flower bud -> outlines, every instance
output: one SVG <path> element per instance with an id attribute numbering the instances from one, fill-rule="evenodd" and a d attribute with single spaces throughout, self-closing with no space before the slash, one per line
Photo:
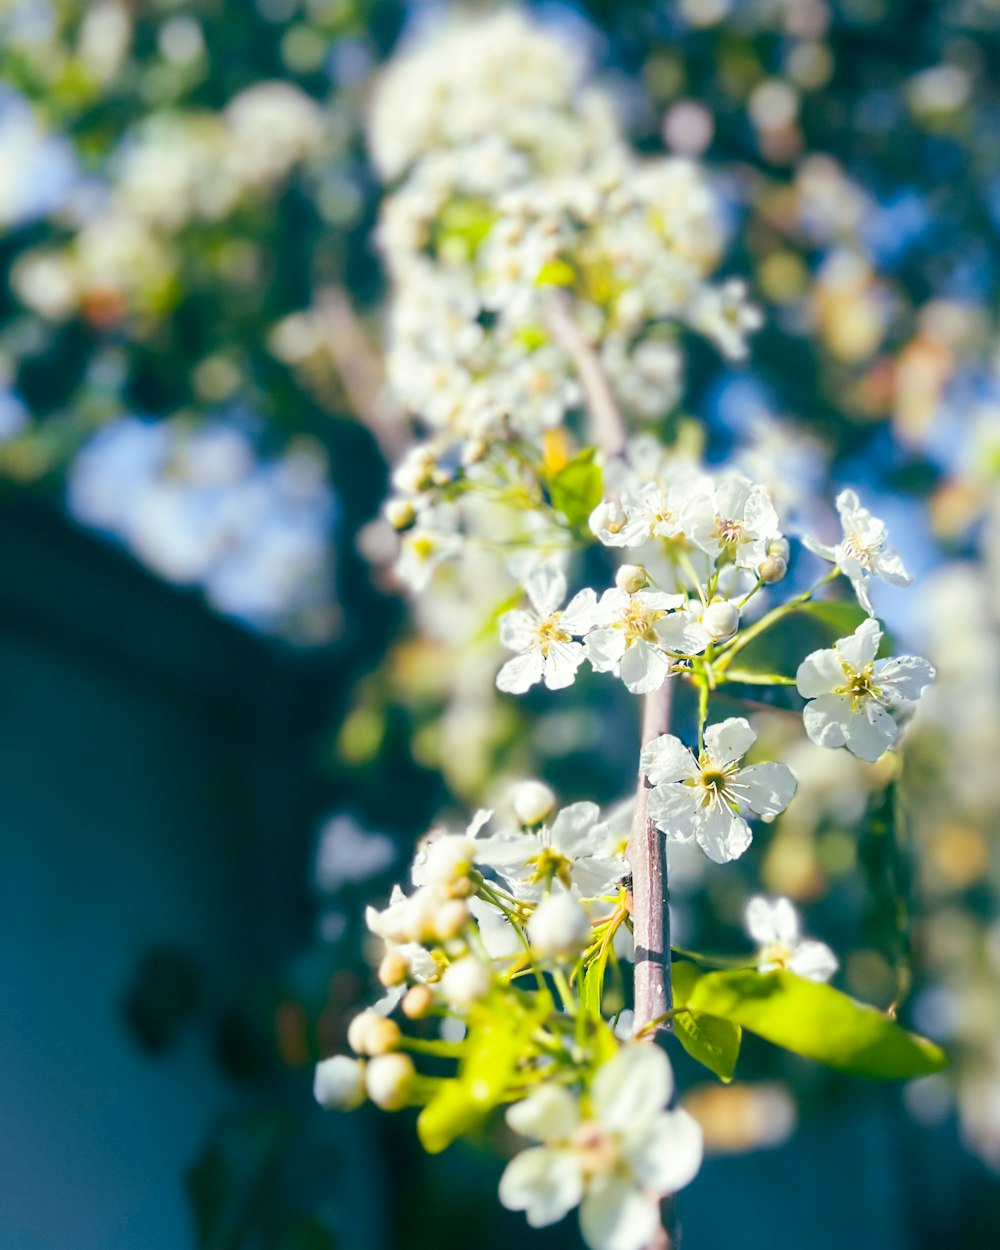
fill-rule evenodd
<path id="1" fill-rule="evenodd" d="M 574 958 L 586 944 L 592 932 L 590 921 L 581 903 L 567 893 L 549 895 L 538 904 L 528 924 L 528 934 L 532 947 L 541 954 L 564 958 Z"/>
<path id="2" fill-rule="evenodd" d="M 425 447 L 415 447 L 408 452 L 392 474 L 392 482 L 396 489 L 406 493 L 418 494 L 433 485 L 436 467 L 435 457 Z"/>
<path id="3" fill-rule="evenodd" d="M 617 502 L 610 500 L 604 500 L 595 507 L 590 516 L 589 521 L 590 528 L 594 534 L 599 536 L 602 531 L 606 531 L 612 534 L 617 534 L 627 522 L 627 515 Z"/>
<path id="4" fill-rule="evenodd" d="M 767 552 L 768 556 L 775 556 L 779 557 L 787 563 L 790 557 L 790 545 L 788 539 L 783 536 L 772 540 L 768 543 Z"/>
<path id="5" fill-rule="evenodd" d="M 368 1095 L 377 1106 L 386 1111 L 396 1111 L 406 1106 L 410 1088 L 416 1076 L 416 1071 L 412 1060 L 408 1055 L 397 1053 L 374 1058 L 367 1066 L 365 1076 Z"/>
<path id="6" fill-rule="evenodd" d="M 321 1062 L 316 1066 L 313 1090 L 316 1101 L 328 1110 L 349 1111 L 361 1105 L 366 1099 L 365 1063 L 344 1055 L 336 1055 Z"/>
<path id="7" fill-rule="evenodd" d="M 522 825 L 529 826 L 540 824 L 549 816 L 555 804 L 555 795 L 549 787 L 540 781 L 529 780 L 520 783 L 514 788 L 512 799 L 515 814 Z"/>
<path id="8" fill-rule="evenodd" d="M 447 899 L 438 907 L 432 921 L 433 935 L 438 941 L 445 942 L 452 940 L 460 934 L 469 920 L 470 913 L 467 904 L 459 899 Z"/>
<path id="9" fill-rule="evenodd" d="M 397 1046 L 401 1036 L 399 1027 L 396 1023 L 372 1009 L 366 1009 L 353 1018 L 348 1028 L 347 1035 L 348 1043 L 357 1054 L 373 1056 L 386 1054 Z"/>
<path id="10" fill-rule="evenodd" d="M 784 578 L 787 572 L 787 561 L 779 555 L 769 555 L 758 565 L 757 572 L 758 576 L 762 582 L 770 584 L 780 581 Z"/>
<path id="11" fill-rule="evenodd" d="M 485 440 L 478 438 L 467 441 L 463 449 L 461 458 L 463 466 L 470 466 L 475 464 L 482 460 L 487 453 L 488 449 L 488 445 Z"/>
<path id="12" fill-rule="evenodd" d="M 467 877 L 472 868 L 475 850 L 469 838 L 464 835 L 443 834 L 429 840 L 422 849 L 419 871 L 421 883 L 442 887 L 455 894 L 471 892 L 471 883 Z"/>
<path id="13" fill-rule="evenodd" d="M 705 630 L 714 642 L 723 642 L 734 636 L 739 628 L 740 616 L 740 610 L 738 606 L 730 601 L 719 600 L 710 604 L 703 612 L 701 622 Z"/>
<path id="14" fill-rule="evenodd" d="M 379 965 L 377 976 L 380 983 L 386 988 L 390 988 L 400 985 L 406 980 L 409 973 L 409 962 L 398 949 L 390 949 L 384 955 Z"/>
<path id="15" fill-rule="evenodd" d="M 618 588 L 626 593 L 633 594 L 643 589 L 648 583 L 648 575 L 643 567 L 631 564 L 626 564 L 619 567 L 615 576 L 615 583 Z"/>
<path id="16" fill-rule="evenodd" d="M 433 994 L 426 984 L 418 984 L 413 986 L 407 991 L 402 1000 L 401 1009 L 404 1015 L 409 1019 L 414 1020 L 424 1018 L 428 1013 L 433 1003 Z"/>
<path id="17" fill-rule="evenodd" d="M 414 524 L 416 517 L 416 512 L 412 503 L 408 500 L 400 498 L 394 498 L 387 501 L 383 510 L 386 519 L 395 530 L 400 531 L 408 529 Z"/>
<path id="18" fill-rule="evenodd" d="M 440 982 L 440 991 L 448 1005 L 458 1010 L 466 1010 L 489 992 L 492 981 L 489 969 L 478 959 L 471 955 L 466 955 L 449 966 L 442 975 Z"/>

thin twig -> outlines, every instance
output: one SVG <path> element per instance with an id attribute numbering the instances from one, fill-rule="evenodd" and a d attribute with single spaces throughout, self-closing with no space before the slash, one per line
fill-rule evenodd
<path id="1" fill-rule="evenodd" d="M 584 397 L 594 440 L 608 456 L 618 455 L 625 449 L 627 429 L 603 367 L 593 347 L 583 334 L 573 317 L 568 296 L 562 291 L 555 291 L 549 308 L 548 327 L 554 340 L 567 353 L 576 371 Z"/>

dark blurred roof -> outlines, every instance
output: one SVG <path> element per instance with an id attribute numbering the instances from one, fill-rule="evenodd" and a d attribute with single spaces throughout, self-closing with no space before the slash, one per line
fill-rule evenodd
<path id="1" fill-rule="evenodd" d="M 342 641 L 309 650 L 258 634 L 211 611 L 198 592 L 170 586 L 101 538 L 81 530 L 52 505 L 20 492 L 0 499 L 0 632 L 17 633 L 71 655 L 115 681 L 143 688 L 203 718 L 225 720 L 236 733 L 287 734 L 299 739 L 315 731 L 330 716 L 331 704 L 347 673 L 347 651 Z"/>

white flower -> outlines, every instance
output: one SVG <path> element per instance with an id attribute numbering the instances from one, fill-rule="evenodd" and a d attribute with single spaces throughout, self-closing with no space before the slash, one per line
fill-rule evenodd
<path id="1" fill-rule="evenodd" d="M 685 596 L 643 589 L 632 595 L 615 587 L 604 592 L 597 608 L 596 625 L 585 637 L 586 655 L 596 672 L 616 672 L 632 693 L 647 694 L 661 687 L 672 665 L 664 647 L 669 627 L 667 613 L 686 603 Z"/>
<path id="2" fill-rule="evenodd" d="M 472 955 L 465 955 L 447 967 L 440 980 L 440 993 L 449 1006 L 458 1010 L 468 1010 L 473 1004 L 486 996 L 492 984 L 492 978 L 489 968 L 479 959 Z"/>
<path id="3" fill-rule="evenodd" d="M 644 1250 L 660 1228 L 659 1199 L 684 1187 L 697 1174 L 703 1150 L 701 1127 L 684 1110 L 664 1111 L 673 1089 L 673 1077 L 666 1054 L 649 1044 L 627 1045 L 599 1069 L 586 1100 L 582 1102 L 564 1087 L 548 1085 L 508 1110 L 507 1119 L 513 1129 L 542 1144 L 523 1151 L 508 1164 L 499 1186 L 500 1202 L 509 1209 L 525 1211 L 529 1225 L 539 1228 L 556 1222 L 579 1204 L 582 1237 L 590 1250 Z"/>
<path id="4" fill-rule="evenodd" d="M 317 1103 L 330 1110 L 349 1111 L 361 1105 L 366 1098 L 365 1064 L 360 1061 L 344 1055 L 337 1055 L 320 1062 L 316 1066 L 313 1091 Z"/>
<path id="5" fill-rule="evenodd" d="M 590 527 L 603 545 L 614 547 L 635 547 L 656 538 L 681 539 L 695 528 L 707 529 L 713 517 L 709 498 L 701 489 L 703 480 L 700 475 L 691 479 L 676 479 L 665 482 L 659 481 L 637 482 L 633 488 L 622 490 L 618 505 L 606 500 L 591 513 Z"/>
<path id="6" fill-rule="evenodd" d="M 777 513 L 767 489 L 739 475 L 729 475 L 717 483 L 711 505 L 706 511 L 696 513 L 690 532 L 691 539 L 710 556 L 716 559 L 728 557 L 737 567 L 755 571 L 767 556 L 769 544 L 782 538 Z"/>
<path id="7" fill-rule="evenodd" d="M 696 840 L 712 861 L 724 863 L 741 856 L 751 843 L 751 831 L 743 813 L 747 810 L 762 816 L 775 816 L 787 806 L 797 786 L 792 772 L 782 764 L 770 762 L 739 768 L 737 763 L 757 738 L 745 718 L 731 718 L 709 727 L 704 734 L 705 747 L 698 759 L 675 736 L 661 735 L 642 749 L 641 768 L 653 788 L 648 801 L 649 815 L 669 839 L 685 842 Z"/>
<path id="8" fill-rule="evenodd" d="M 843 528 L 843 538 L 833 547 L 827 546 L 808 536 L 803 539 L 804 545 L 815 554 L 836 564 L 849 579 L 862 606 L 872 617 L 874 610 L 867 590 L 872 576 L 895 585 L 906 586 L 913 582 L 896 550 L 888 545 L 888 536 L 885 524 L 860 505 L 858 496 L 854 490 L 844 490 L 837 496 L 836 504 Z"/>
<path id="9" fill-rule="evenodd" d="M 548 895 L 538 904 L 528 924 L 528 933 L 532 947 L 542 955 L 571 959 L 576 957 L 588 942 L 592 931 L 590 919 L 581 903 L 570 893 L 563 891 Z"/>
<path id="10" fill-rule="evenodd" d="M 803 714 L 807 736 L 818 745 L 833 748 L 844 746 L 861 759 L 874 763 L 898 739 L 899 728 L 887 710 L 890 705 L 917 700 L 924 688 L 935 679 L 935 670 L 926 660 L 912 656 L 875 660 L 883 632 L 875 619 L 868 619 L 858 626 L 853 635 L 836 641 L 834 648 L 815 651 L 804 659 L 797 670 L 796 683 L 799 692 L 807 701 Z"/>
<path id="11" fill-rule="evenodd" d="M 690 324 L 715 342 L 721 352 L 729 359 L 739 360 L 747 356 L 746 335 L 760 327 L 763 320 L 760 310 L 748 302 L 746 284 L 740 279 L 730 279 L 718 287 L 700 287 L 691 303 L 688 313 Z"/>
<path id="12" fill-rule="evenodd" d="M 413 1062 L 407 1054 L 394 1053 L 376 1057 L 366 1065 L 366 1087 L 369 1098 L 382 1110 L 391 1111 L 399 1110 L 407 1104 L 410 1088 L 416 1076 L 416 1072 Z"/>
<path id="13" fill-rule="evenodd" d="M 785 968 L 806 979 L 819 982 L 829 981 L 840 965 L 832 950 L 822 942 L 801 938 L 797 913 L 788 898 L 769 899 L 756 895 L 748 903 L 745 916 L 746 931 L 758 943 L 757 966 L 761 974 Z"/>
<path id="14" fill-rule="evenodd" d="M 508 693 L 522 693 L 541 680 L 550 691 L 570 686 L 585 655 L 583 644 L 574 640 L 574 635 L 583 635 L 591 625 L 597 594 L 590 588 L 582 589 L 561 612 L 559 607 L 566 595 L 566 583 L 562 572 L 551 563 L 542 563 L 525 581 L 525 590 L 535 611 L 517 609 L 504 613 L 499 620 L 500 639 L 504 646 L 518 653 L 516 657 L 506 662 L 497 675 L 496 684 L 499 689 Z"/>
<path id="15" fill-rule="evenodd" d="M 579 802 L 563 808 L 550 826 L 544 825 L 536 832 L 476 839 L 476 863 L 494 869 L 515 890 L 559 881 L 566 889 L 575 888 L 583 898 L 599 897 L 612 891 L 627 872 L 625 860 L 614 852 L 609 826 L 601 820 L 598 805 L 588 802 Z"/>

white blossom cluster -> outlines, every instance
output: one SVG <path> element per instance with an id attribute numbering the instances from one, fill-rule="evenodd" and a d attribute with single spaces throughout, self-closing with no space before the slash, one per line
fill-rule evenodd
<path id="1" fill-rule="evenodd" d="M 681 326 L 707 336 L 731 359 L 745 355 L 745 335 L 760 323 L 740 280 L 709 284 L 723 244 L 713 194 L 696 165 L 677 159 L 638 160 L 624 143 L 607 96 L 582 84 L 582 66 L 565 48 L 515 11 L 465 23 L 396 60 L 377 90 L 370 133 L 373 156 L 387 178 L 400 179 L 385 203 L 378 237 L 393 284 L 387 372 L 398 399 L 427 429 L 428 437 L 394 481 L 399 495 L 390 503 L 390 519 L 408 534 L 406 549 L 453 554 L 469 519 L 464 512 L 437 506 L 472 479 L 478 492 L 508 498 L 536 486 L 546 436 L 578 411 L 582 396 L 574 356 L 574 337 L 594 351 L 618 404 L 638 419 L 662 417 L 676 406 L 682 384 Z M 422 587 L 424 562 L 404 559 L 398 572 L 409 584 Z"/>

